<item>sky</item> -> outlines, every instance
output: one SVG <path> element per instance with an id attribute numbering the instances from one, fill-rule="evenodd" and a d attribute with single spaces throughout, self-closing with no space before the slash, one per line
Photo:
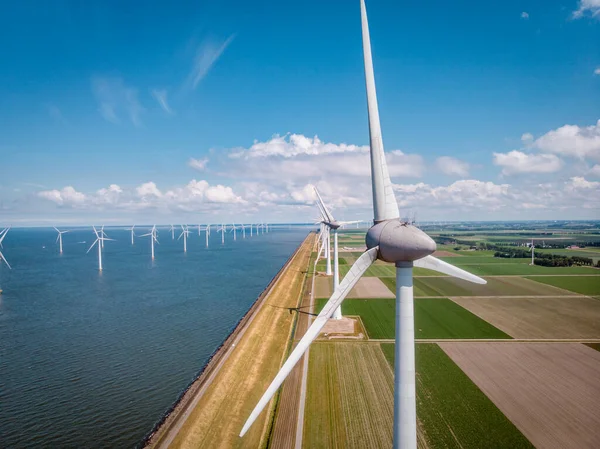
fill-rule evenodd
<path id="1" fill-rule="evenodd" d="M 306 0 L 301 2 L 221 0 L 168 2 L 66 1 L 25 1 L 0 3 L 0 225 L 28 226 L 148 223 L 281 222 L 309 222 L 318 217 L 312 185 L 316 185 L 338 220 L 372 219 L 367 116 L 358 0 Z M 564 219 L 600 219 L 600 0 L 548 0 L 481 2 L 367 0 L 376 82 L 386 157 L 402 216 L 417 216 L 419 221 Z"/>

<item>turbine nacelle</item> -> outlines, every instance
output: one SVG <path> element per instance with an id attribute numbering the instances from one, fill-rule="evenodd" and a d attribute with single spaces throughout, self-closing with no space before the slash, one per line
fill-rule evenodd
<path id="1" fill-rule="evenodd" d="M 416 227 L 399 219 L 393 219 L 380 222 L 371 227 L 367 233 L 366 238 L 366 246 L 369 249 L 379 246 L 378 259 L 391 263 L 406 262 L 411 262 L 425 257 L 430 255 L 436 251 L 436 242 L 424 232 Z"/>

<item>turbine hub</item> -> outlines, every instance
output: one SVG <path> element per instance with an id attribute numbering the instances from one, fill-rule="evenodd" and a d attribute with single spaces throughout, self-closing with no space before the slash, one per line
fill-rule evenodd
<path id="1" fill-rule="evenodd" d="M 412 225 L 402 222 L 398 218 L 377 223 L 370 228 L 366 236 L 366 245 L 368 249 L 379 246 L 378 259 L 391 263 L 404 262 L 411 262 L 427 256 L 436 251 L 436 243 L 424 232 Z"/>

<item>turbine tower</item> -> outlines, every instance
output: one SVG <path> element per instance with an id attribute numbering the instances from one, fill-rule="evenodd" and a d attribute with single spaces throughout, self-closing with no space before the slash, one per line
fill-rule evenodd
<path id="1" fill-rule="evenodd" d="M 154 242 L 158 243 L 156 227 L 154 224 L 150 232 L 142 235 L 140 237 L 150 236 L 151 248 L 151 260 L 155 260 L 155 255 Z"/>
<path id="2" fill-rule="evenodd" d="M 133 226 L 131 228 L 127 228 L 127 230 L 129 230 L 131 234 L 131 245 L 134 245 L 134 238 L 135 236 L 134 231 L 135 225 L 131 225 Z"/>
<path id="3" fill-rule="evenodd" d="M 7 234 L 10 229 L 10 227 L 7 228 L 6 228 L 1 232 L 0 233 L 0 247 L 2 247 L 2 243 Z M 1 251 L 0 252 L 0 261 L 4 261 L 10 270 L 11 269 L 12 269 L 10 265 L 5 257 Z"/>
<path id="4" fill-rule="evenodd" d="M 63 249 L 62 234 L 70 232 L 68 230 L 62 231 L 61 231 L 55 227 L 54 228 L 58 234 L 56 241 L 58 244 L 59 242 L 59 253 L 61 254 L 63 253 Z"/>
<path id="5" fill-rule="evenodd" d="M 393 447 L 405 449 L 417 448 L 414 341 L 413 266 L 426 268 L 475 283 L 486 284 L 485 280 L 431 256 L 436 249 L 436 243 L 421 230 L 409 223 L 400 220 L 398 207 L 388 172 L 382 140 L 376 94 L 366 10 L 364 0 L 361 0 L 361 17 L 370 141 L 370 153 L 374 224 L 369 230 L 366 237 L 367 250 L 357 260 L 295 348 L 261 398 L 241 430 L 240 436 L 244 435 L 277 391 L 285 379 L 353 287 L 370 266 L 378 259 L 396 264 L 396 313 Z"/>
<path id="6" fill-rule="evenodd" d="M 233 232 L 234 241 L 236 241 L 237 240 L 236 235 L 236 230 L 239 228 L 234 225 L 236 224 L 231 224 L 232 228 L 231 228 L 230 232 Z"/>
<path id="7" fill-rule="evenodd" d="M 534 260 L 534 242 L 532 238 L 531 245 L 531 265 L 535 265 Z"/>
<path id="8" fill-rule="evenodd" d="M 185 254 L 187 251 L 187 238 L 190 232 L 187 225 L 181 225 L 182 231 L 182 232 L 178 238 L 178 240 L 182 238 L 180 237 L 183 237 L 184 251 Z"/>
<path id="9" fill-rule="evenodd" d="M 174 232 L 175 228 L 173 224 L 170 225 L 170 229 L 172 236 L 172 240 L 174 240 Z"/>
<path id="10" fill-rule="evenodd" d="M 224 236 L 226 231 L 226 227 L 223 223 L 218 229 L 218 230 L 216 231 L 221 233 L 221 237 L 222 245 L 224 244 Z"/>
<path id="11" fill-rule="evenodd" d="M 115 240 L 105 237 L 103 231 L 98 232 L 94 226 L 93 228 L 94 232 L 96 236 L 96 239 L 90 247 L 86 253 L 86 254 L 90 252 L 93 247 L 97 244 L 98 250 L 98 261 L 99 271 L 103 270 L 102 260 L 102 256 L 103 244 L 104 240 L 108 240 L 110 241 Z"/>
<path id="12" fill-rule="evenodd" d="M 208 249 L 209 244 L 210 228 L 210 224 L 207 224 L 205 228 L 205 234 L 206 246 Z"/>
<path id="13" fill-rule="evenodd" d="M 357 221 L 350 221 L 338 222 L 333 216 L 323 201 L 319 193 L 317 188 L 313 185 L 317 198 L 317 204 L 323 217 L 322 224 L 326 226 L 329 234 L 329 230 L 333 231 L 334 241 L 334 253 L 333 260 L 334 264 L 333 277 L 333 290 L 338 290 L 340 281 L 339 276 L 339 263 L 338 240 L 338 229 L 342 226 L 357 223 Z M 333 314 L 333 319 L 341 319 L 342 317 L 341 306 L 339 306 Z M 326 241 L 330 241 L 329 236 Z M 328 251 L 328 258 L 330 254 Z"/>

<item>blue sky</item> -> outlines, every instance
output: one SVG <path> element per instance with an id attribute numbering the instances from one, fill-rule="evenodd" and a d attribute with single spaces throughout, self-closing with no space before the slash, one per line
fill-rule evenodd
<path id="1" fill-rule="evenodd" d="M 368 136 L 358 1 L 306 1 L 302 2 L 240 1 L 146 2 L 3 2 L 0 6 L 0 155 L 3 170 L 0 179 L 0 224 L 68 224 L 236 220 L 305 221 L 316 215 L 310 185 L 317 185 L 340 218 L 370 218 L 370 193 L 366 147 Z M 405 2 L 373 0 L 367 2 L 384 142 L 401 210 L 425 220 L 556 218 L 600 218 L 600 0 L 475 2 Z"/>

